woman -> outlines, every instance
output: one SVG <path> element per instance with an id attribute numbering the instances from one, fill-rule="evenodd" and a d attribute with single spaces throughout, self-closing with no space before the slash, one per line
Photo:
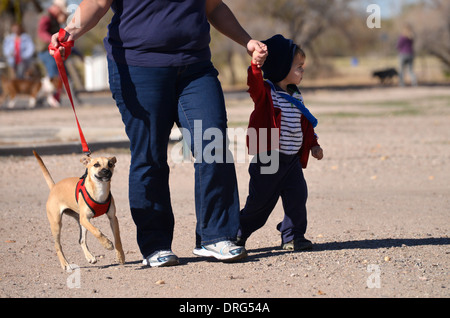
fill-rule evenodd
<path id="1" fill-rule="evenodd" d="M 3 53 L 6 58 L 8 63 L 12 70 L 15 78 L 22 79 L 26 78 L 26 73 L 32 63 L 32 60 L 35 48 L 32 38 L 28 34 L 24 32 L 22 25 L 18 23 L 14 23 L 11 27 L 11 34 L 6 37 L 3 43 Z"/>
<path id="2" fill-rule="evenodd" d="M 261 66 L 267 54 L 265 45 L 251 38 L 240 25 L 226 4 L 219 0 L 134 0 L 83 0 L 73 18 L 65 29 L 68 33 L 66 40 L 76 40 L 97 24 L 110 7 L 115 13 L 108 28 L 108 35 L 104 41 L 108 59 L 110 88 L 120 112 L 130 141 L 131 157 L 129 180 L 129 199 L 132 216 L 137 228 L 137 241 L 144 259 L 143 263 L 152 266 L 166 266 L 179 264 L 178 258 L 171 250 L 173 235 L 174 221 L 169 192 L 167 154 L 169 135 L 175 122 L 191 135 L 191 150 L 197 158 L 210 142 L 201 137 L 208 128 L 220 129 L 223 137 L 219 147 L 215 139 L 215 153 L 226 159 L 226 114 L 222 88 L 217 78 L 218 74 L 210 60 L 210 24 L 230 38 L 245 47 L 251 55 L 256 49 L 258 62 Z M 195 202 L 197 221 L 195 255 L 211 256 L 224 261 L 234 261 L 246 257 L 245 249 L 234 244 L 239 225 L 239 203 L 234 163 L 215 161 L 195 160 Z M 58 48 L 57 34 L 52 37 L 52 45 Z M 195 127 L 201 130 L 199 134 L 193 131 Z M 64 55 L 64 47 L 59 49 Z"/>
<path id="3" fill-rule="evenodd" d="M 412 86 L 417 86 L 417 80 L 416 76 L 414 72 L 414 56 L 415 58 L 414 49 L 414 35 L 412 27 L 408 24 L 405 24 L 401 35 L 398 40 L 397 44 L 397 48 L 399 55 L 399 59 L 400 71 L 399 76 L 400 82 L 400 86 L 405 86 L 404 75 L 405 77 L 405 70 L 408 69 Z"/>

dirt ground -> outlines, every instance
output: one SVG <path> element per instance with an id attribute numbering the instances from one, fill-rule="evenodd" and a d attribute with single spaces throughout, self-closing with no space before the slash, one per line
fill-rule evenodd
<path id="1" fill-rule="evenodd" d="M 275 226 L 284 217 L 280 201 L 265 226 L 254 234 L 247 242 L 248 258 L 238 263 L 226 264 L 193 255 L 195 226 L 193 165 L 189 162 L 180 163 L 175 151 L 170 155 L 172 201 L 176 220 L 173 247 L 181 262 L 179 266 L 163 268 L 143 267 L 135 238 L 135 227 L 128 209 L 127 180 L 130 155 L 126 149 L 108 149 L 94 154 L 116 155 L 118 161 L 112 183 L 112 192 L 115 198 L 123 243 L 127 259 L 125 265 L 117 265 L 113 251 L 107 251 L 88 233 L 88 244 L 99 261 L 95 264 L 87 263 L 78 244 L 78 227 L 72 218 L 64 218 L 62 241 L 66 257 L 75 268 L 71 273 L 62 271 L 56 256 L 45 210 L 48 188 L 33 156 L 0 156 L 2 184 L 0 194 L 0 298 L 81 298 L 123 297 L 128 298 L 358 298 L 448 298 L 450 294 L 450 164 L 450 87 L 421 87 L 417 88 L 379 88 L 356 90 L 308 90 L 303 92 L 306 103 L 320 121 L 316 131 L 325 154 L 322 162 L 311 158 L 305 174 L 309 189 L 307 238 L 313 241 L 314 249 L 309 252 L 285 252 L 280 249 L 280 238 Z M 55 136 L 57 140 L 77 139 L 70 107 L 58 109 L 0 110 L 0 126 L 31 129 L 34 144 L 45 143 L 36 132 L 40 129 L 59 129 Z M 124 137 L 119 113 L 113 104 L 92 105 L 88 103 L 79 108 L 79 116 L 88 141 L 108 127 L 111 139 Z M 41 156 L 56 181 L 68 176 L 80 176 L 84 173 L 79 154 Z M 245 127 L 252 105 L 247 95 L 236 98 L 227 97 L 228 115 L 231 128 Z M 248 192 L 248 157 L 236 164 L 242 207 Z M 92 222 L 111 238 L 111 232 L 106 216 Z M 237 156 L 244 144 L 238 139 Z M 10 139 L 2 145 L 14 142 Z"/>

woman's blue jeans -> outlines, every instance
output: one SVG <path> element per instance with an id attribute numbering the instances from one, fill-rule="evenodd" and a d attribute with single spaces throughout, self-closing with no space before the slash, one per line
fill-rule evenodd
<path id="1" fill-rule="evenodd" d="M 191 150 L 196 158 L 195 165 L 195 205 L 197 221 L 196 234 L 196 245 L 215 243 L 224 240 L 235 240 L 239 225 L 239 202 L 235 166 L 226 150 L 226 138 L 227 118 L 222 88 L 217 77 L 218 73 L 210 61 L 179 67 L 143 67 L 121 64 L 108 59 L 110 89 L 121 114 L 130 143 L 131 161 L 129 176 L 129 200 L 132 216 L 137 228 L 137 242 L 144 258 L 158 250 L 171 249 L 174 229 L 174 219 L 169 188 L 169 167 L 167 161 L 169 136 L 174 123 L 178 124 L 189 137 Z M 206 160 L 198 160 L 200 153 L 213 141 L 215 146 L 213 152 L 225 159 L 212 162 Z M 204 132 L 211 128 L 222 133 L 223 139 L 219 142 L 213 138 L 204 137 Z"/>
<path id="2" fill-rule="evenodd" d="M 41 60 L 44 65 L 46 69 L 47 75 L 50 79 L 59 76 L 58 68 L 57 67 L 54 57 L 50 55 L 50 53 L 46 50 L 39 53 L 38 54 L 39 59 Z"/>

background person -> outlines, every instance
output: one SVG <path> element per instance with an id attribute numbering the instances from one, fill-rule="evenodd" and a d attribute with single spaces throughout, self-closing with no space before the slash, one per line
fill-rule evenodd
<path id="1" fill-rule="evenodd" d="M 413 86 L 417 86 L 417 78 L 414 72 L 414 60 L 415 56 L 414 49 L 414 33 L 410 24 L 404 25 L 402 33 L 398 40 L 397 44 L 397 48 L 399 56 L 399 64 L 400 70 L 399 74 L 400 86 L 405 86 L 405 82 L 404 80 L 405 76 L 405 72 L 408 71 L 410 76 L 411 84 Z"/>
<path id="2" fill-rule="evenodd" d="M 7 60 L 8 64 L 13 72 L 13 78 L 23 79 L 26 77 L 26 73 L 32 64 L 34 54 L 35 50 L 34 44 L 31 36 L 24 32 L 23 27 L 18 23 L 14 23 L 11 27 L 11 34 L 7 36 L 4 40 L 3 47 L 3 53 Z"/>
<path id="3" fill-rule="evenodd" d="M 48 47 L 51 41 L 52 35 L 57 32 L 65 23 L 68 16 L 66 2 L 65 0 L 54 0 L 52 4 L 44 15 L 39 20 L 37 32 L 37 45 L 38 57 L 45 66 L 46 74 L 49 79 L 55 88 L 55 91 L 53 96 L 56 102 L 49 105 L 53 106 L 59 106 L 62 87 L 62 83 L 60 79 L 57 67 L 54 58 L 49 54 Z"/>

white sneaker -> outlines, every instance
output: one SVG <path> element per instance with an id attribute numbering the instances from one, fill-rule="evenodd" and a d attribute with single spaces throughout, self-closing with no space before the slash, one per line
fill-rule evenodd
<path id="1" fill-rule="evenodd" d="M 217 243 L 206 245 L 204 245 L 200 248 L 195 248 L 193 251 L 194 254 L 198 256 L 213 257 L 220 260 L 227 262 L 231 262 L 245 258 L 247 255 L 245 248 L 241 246 L 236 246 L 233 242 L 229 241 L 222 241 Z"/>
<path id="2" fill-rule="evenodd" d="M 170 266 L 177 265 L 179 264 L 179 260 L 177 256 L 170 250 L 161 250 L 163 251 L 158 251 L 152 254 L 143 260 L 143 265 L 154 267 Z"/>

